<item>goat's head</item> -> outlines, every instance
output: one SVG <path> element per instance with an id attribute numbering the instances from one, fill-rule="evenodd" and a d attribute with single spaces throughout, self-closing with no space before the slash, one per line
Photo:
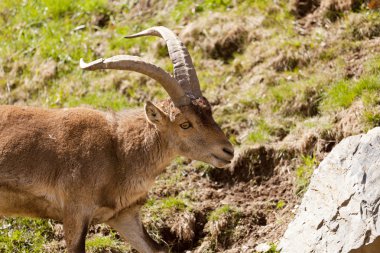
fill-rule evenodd
<path id="1" fill-rule="evenodd" d="M 164 27 L 153 27 L 144 31 L 127 37 L 128 38 L 153 35 L 164 38 L 167 44 L 169 55 L 172 60 L 174 67 L 174 78 L 162 69 L 136 56 L 121 55 L 112 57 L 107 59 L 100 59 L 87 64 L 81 59 L 80 67 L 86 70 L 107 69 L 133 70 L 147 75 L 159 82 L 168 93 L 171 99 L 160 103 L 160 106 L 156 106 L 149 102 L 145 105 L 146 116 L 150 123 L 155 125 L 160 131 L 169 133 L 174 138 L 170 138 L 169 144 L 173 146 L 179 154 L 192 159 L 204 161 L 218 167 L 226 166 L 233 159 L 233 147 L 212 117 L 211 107 L 207 99 L 203 97 L 200 88 L 198 79 L 190 56 L 186 48 L 172 31 Z"/>

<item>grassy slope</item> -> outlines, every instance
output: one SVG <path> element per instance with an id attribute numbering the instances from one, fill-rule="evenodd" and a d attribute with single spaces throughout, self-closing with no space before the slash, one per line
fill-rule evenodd
<path id="1" fill-rule="evenodd" d="M 304 30 L 301 26 L 293 24 L 295 20 L 289 12 L 284 0 L 275 5 L 272 1 L 221 1 L 216 0 L 194 1 L 154 1 L 151 8 L 118 1 L 108 2 L 104 0 L 88 1 L 63 0 L 58 2 L 51 0 L 21 1 L 2 0 L 0 6 L 0 104 L 23 104 L 50 107 L 67 107 L 85 104 L 98 108 L 119 110 L 130 107 L 142 106 L 147 99 L 156 100 L 166 96 L 161 88 L 148 78 L 126 72 L 115 71 L 83 73 L 78 68 L 78 60 L 83 57 L 87 60 L 124 53 L 138 54 L 150 59 L 169 71 L 172 67 L 165 50 L 156 38 L 125 40 L 122 36 L 155 25 L 164 25 L 180 31 L 192 24 L 193 30 L 183 34 L 193 56 L 204 93 L 215 105 L 215 117 L 237 146 L 263 145 L 300 139 L 304 133 L 310 132 L 327 141 L 337 141 L 345 135 L 362 131 L 379 125 L 380 54 L 378 47 L 380 31 L 380 13 L 364 9 L 357 13 L 345 13 L 339 20 Z M 62 251 L 62 232 L 58 224 L 50 221 L 23 219 L 2 219 L 0 223 L 0 252 L 23 252 Z M 146 208 L 149 217 L 158 222 L 164 222 L 165 211 L 192 212 L 192 207 L 197 200 L 191 197 L 192 192 L 180 192 L 164 198 L 153 195 Z M 295 192 L 303 194 L 312 170 L 324 155 L 314 146 L 295 158 L 297 165 L 290 168 L 295 179 Z M 87 246 L 91 253 L 107 249 L 128 250 L 119 240 L 118 236 L 104 228 L 93 228 Z M 220 41 L 232 35 L 228 33 L 239 25 L 244 28 L 238 50 L 226 56 L 215 49 Z M 227 219 L 239 219 L 239 207 L 225 206 L 215 203 L 220 208 L 206 214 L 212 226 L 221 215 Z M 158 185 L 171 188 L 179 181 L 184 180 L 185 165 L 179 172 L 161 178 Z M 338 132 L 341 120 L 352 113 L 355 118 L 356 129 Z M 280 209 L 286 204 L 286 200 L 279 200 L 275 208 Z M 160 233 L 150 226 L 152 235 L 160 239 Z M 204 164 L 194 166 L 203 173 Z M 213 238 L 213 229 L 204 232 Z"/>

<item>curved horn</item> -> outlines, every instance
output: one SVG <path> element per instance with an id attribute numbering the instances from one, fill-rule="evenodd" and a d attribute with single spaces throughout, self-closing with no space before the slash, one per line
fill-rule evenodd
<path id="1" fill-rule="evenodd" d="M 161 26 L 157 26 L 129 36 L 125 36 L 125 38 L 133 38 L 143 36 L 149 36 L 149 35 L 161 37 L 165 39 L 168 49 L 169 55 L 173 63 L 174 67 L 174 76 L 187 95 L 196 98 L 203 96 L 200 89 L 199 81 L 190 55 L 186 48 L 176 35 L 172 31 L 165 27 Z"/>
<path id="2" fill-rule="evenodd" d="M 85 63 L 82 58 L 80 61 L 80 67 L 85 70 L 111 69 L 124 70 L 130 70 L 138 72 L 146 75 L 152 78 L 161 84 L 166 91 L 172 99 L 174 103 L 177 107 L 190 104 L 190 98 L 185 94 L 184 90 L 180 87 L 175 79 L 168 73 L 159 67 L 155 66 L 155 65 L 145 61 L 139 57 L 135 56 L 123 55 L 118 55 L 113 57 L 105 59 L 102 58 L 89 63 Z"/>

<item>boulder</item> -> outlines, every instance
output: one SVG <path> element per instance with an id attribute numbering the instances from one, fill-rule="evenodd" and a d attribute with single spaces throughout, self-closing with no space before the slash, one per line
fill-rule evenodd
<path id="1" fill-rule="evenodd" d="M 346 138 L 339 143 L 323 161 L 314 172 L 308 189 L 294 219 L 289 225 L 279 245 L 282 253 L 332 252 L 369 253 L 380 252 L 380 219 L 378 219 L 380 202 L 380 128 L 375 128 L 367 133 Z"/>

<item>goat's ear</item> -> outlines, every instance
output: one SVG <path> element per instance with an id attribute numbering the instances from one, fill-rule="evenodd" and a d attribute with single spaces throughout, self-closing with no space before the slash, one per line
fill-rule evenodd
<path id="1" fill-rule="evenodd" d="M 157 124 L 161 124 L 165 122 L 167 116 L 166 115 L 166 114 L 152 103 L 149 101 L 148 101 L 145 106 L 145 111 L 148 121 L 156 125 Z"/>

